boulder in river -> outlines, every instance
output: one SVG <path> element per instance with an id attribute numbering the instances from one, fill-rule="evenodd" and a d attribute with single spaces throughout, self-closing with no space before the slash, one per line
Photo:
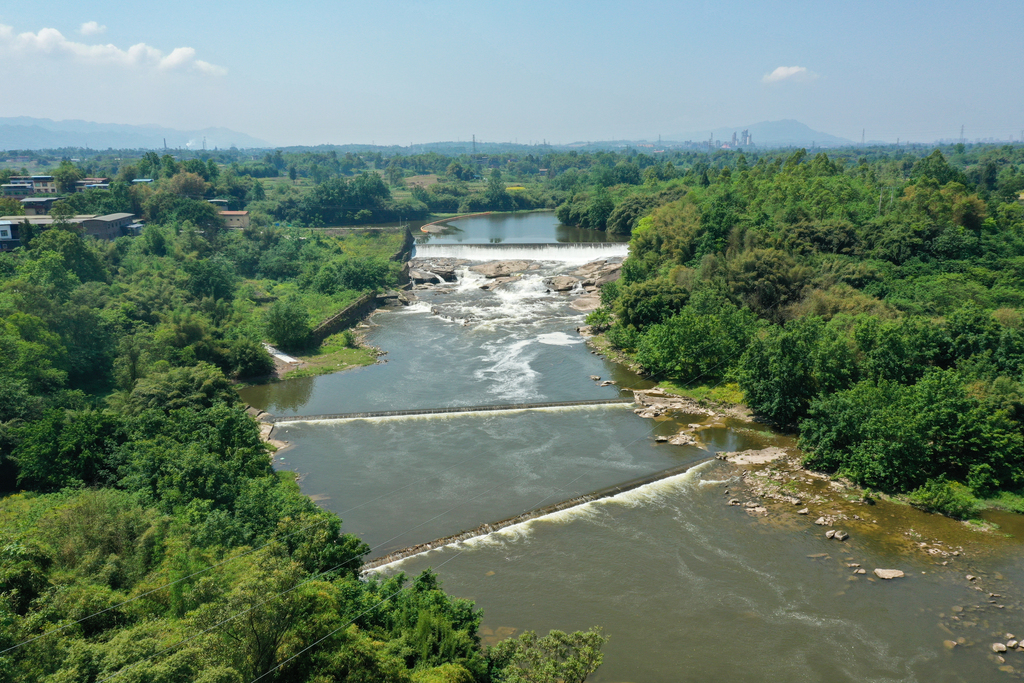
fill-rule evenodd
<path id="1" fill-rule="evenodd" d="M 481 274 L 489 278 L 505 277 L 527 269 L 531 262 L 526 260 L 505 260 L 501 261 L 493 261 L 469 267 L 471 271 Z"/>
<path id="2" fill-rule="evenodd" d="M 580 281 L 576 278 L 571 276 L 561 275 L 545 279 L 545 283 L 557 292 L 565 292 L 573 290 Z"/>
<path id="3" fill-rule="evenodd" d="M 890 569 L 882 569 L 876 568 L 873 572 L 879 579 L 889 580 L 899 578 L 903 578 L 905 575 L 902 570 Z"/>
<path id="4" fill-rule="evenodd" d="M 991 647 L 993 653 L 1002 653 L 1007 651 L 1006 645 L 1002 643 L 993 643 Z"/>
<path id="5" fill-rule="evenodd" d="M 601 306 L 601 301 L 600 296 L 593 294 L 588 294 L 577 298 L 570 303 L 570 306 L 574 309 L 581 312 L 589 312 L 595 310 Z"/>

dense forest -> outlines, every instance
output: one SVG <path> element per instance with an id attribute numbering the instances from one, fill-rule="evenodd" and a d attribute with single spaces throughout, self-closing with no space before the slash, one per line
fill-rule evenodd
<path id="1" fill-rule="evenodd" d="M 601 186 L 586 187 L 558 210 L 565 221 L 632 234 L 621 281 L 601 291 L 604 305 L 589 319 L 650 374 L 685 386 L 737 385 L 747 406 L 780 427 L 797 429 L 810 466 L 845 476 L 866 487 L 904 495 L 923 508 L 969 517 L 982 497 L 1024 511 L 1019 494 L 1024 486 L 1024 321 L 1024 147 L 957 147 L 924 155 L 895 152 L 869 158 L 797 151 L 759 157 L 754 164 L 738 153 L 728 165 L 695 165 L 673 180 L 650 182 L 617 198 Z"/>

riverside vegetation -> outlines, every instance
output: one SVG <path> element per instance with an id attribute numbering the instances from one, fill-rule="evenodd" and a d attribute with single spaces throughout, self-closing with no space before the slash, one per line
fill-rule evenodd
<path id="1" fill-rule="evenodd" d="M 243 408 L 231 380 L 265 375 L 274 368 L 263 339 L 300 352 L 307 344 L 311 326 L 368 291 L 395 284 L 399 266 L 388 259 L 400 245 L 401 236 L 384 234 L 337 237 L 266 227 L 226 232 L 208 203 L 176 192 L 184 168 L 147 190 L 151 206 L 172 206 L 166 214 L 154 213 L 142 236 L 100 243 L 61 223 L 39 234 L 23 234 L 24 246 L 0 256 L 0 309 L 5 349 L 0 367 L 0 475 L 5 495 L 0 510 L 0 679 L 25 682 L 172 681 L 460 681 L 581 680 L 600 664 L 600 632 L 526 634 L 485 649 L 478 634 L 481 615 L 470 602 L 446 596 L 434 576 L 359 579 L 367 544 L 341 530 L 341 520 L 302 495 L 291 474 L 274 472 L 256 422 Z M 114 201 L 135 189 L 117 185 L 73 202 Z"/>
<path id="2" fill-rule="evenodd" d="M 948 158 L 940 151 L 915 156 L 898 152 L 845 161 L 803 151 L 761 157 L 752 165 L 739 153 L 726 164 L 693 169 L 679 180 L 654 184 L 607 207 L 608 216 L 630 214 L 632 238 L 621 281 L 602 289 L 602 307 L 587 320 L 651 374 L 685 387 L 737 386 L 752 411 L 778 425 L 798 429 L 808 466 L 848 477 L 859 485 L 907 497 L 919 507 L 959 517 L 973 516 L 982 500 L 1023 512 L 1024 462 L 1024 323 L 1024 204 L 1018 196 L 1024 187 L 1024 147 L 965 148 L 958 145 Z"/>

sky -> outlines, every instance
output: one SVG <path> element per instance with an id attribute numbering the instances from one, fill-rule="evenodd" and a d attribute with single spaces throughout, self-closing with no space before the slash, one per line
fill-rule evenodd
<path id="1" fill-rule="evenodd" d="M 189 130 L 223 126 L 281 145 L 369 143 L 401 144 L 470 139 L 527 143 L 672 138 L 679 134 L 793 118 L 821 131 L 851 139 L 930 142 L 942 138 L 990 138 L 1020 140 L 1024 126 L 1024 2 L 1017 0 L 948 1 L 944 0 L 840 0 L 590 1 L 312 0 L 291 3 L 263 0 L 178 1 L 157 3 L 48 0 L 42 3 L 0 3 L 0 115 L 157 125 Z"/>

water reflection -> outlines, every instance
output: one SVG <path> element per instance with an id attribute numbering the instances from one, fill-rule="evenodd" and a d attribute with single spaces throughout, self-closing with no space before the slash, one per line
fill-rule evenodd
<path id="1" fill-rule="evenodd" d="M 262 385 L 247 387 L 240 392 L 243 398 L 248 404 L 256 406 L 270 413 L 281 412 L 296 412 L 310 401 L 316 381 L 316 377 L 303 377 Z"/>
<path id="2" fill-rule="evenodd" d="M 414 232 L 417 243 L 452 243 L 475 244 L 532 243 L 627 242 L 629 237 L 560 224 L 553 212 L 533 212 L 523 214 L 496 214 L 459 219 L 441 224 L 447 229 L 442 233 L 427 234 L 418 231 Z"/>

